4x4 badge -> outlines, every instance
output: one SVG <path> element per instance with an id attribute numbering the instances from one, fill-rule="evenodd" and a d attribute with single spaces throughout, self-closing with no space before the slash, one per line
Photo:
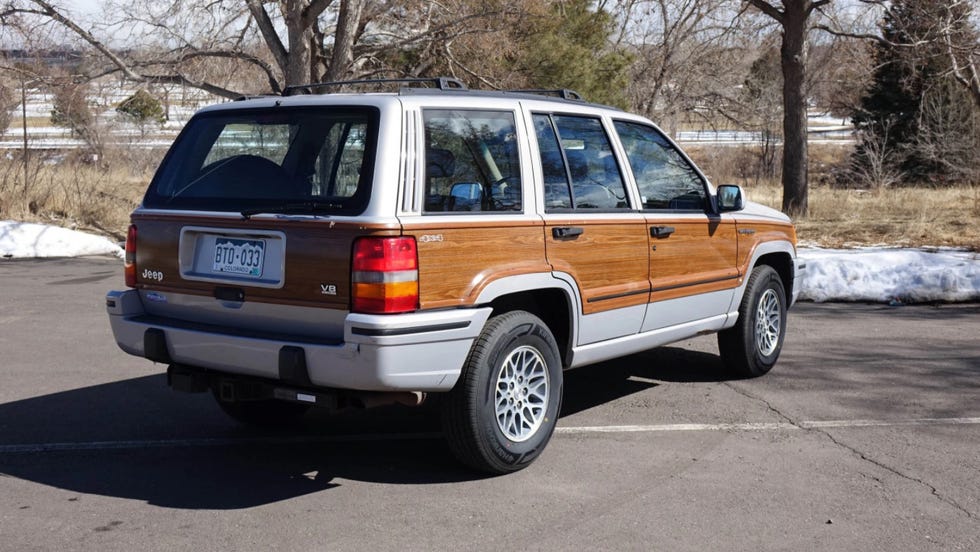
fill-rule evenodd
<path id="1" fill-rule="evenodd" d="M 336 285 L 320 284 L 321 294 L 334 296 L 337 295 L 337 290 Z"/>

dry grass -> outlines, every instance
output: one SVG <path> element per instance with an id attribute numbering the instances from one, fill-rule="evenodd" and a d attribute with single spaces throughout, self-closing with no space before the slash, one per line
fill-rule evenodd
<path id="1" fill-rule="evenodd" d="M 805 242 L 832 247 L 878 244 L 910 246 L 955 246 L 980 251 L 980 187 L 930 188 L 899 188 L 870 191 L 840 189 L 824 184 L 828 171 L 846 150 L 836 146 L 813 149 L 811 157 L 811 173 L 814 177 L 809 198 L 810 214 L 795 221 L 800 239 Z M 22 163 L 17 159 L 0 160 L 0 219 L 33 221 L 91 230 L 120 240 L 124 238 L 130 212 L 140 201 L 161 153 L 130 151 L 126 156 L 106 159 L 103 166 L 80 163 L 69 158 L 62 159 L 34 157 L 29 165 L 28 180 L 25 186 Z M 751 159 L 751 154 L 736 148 L 715 148 L 693 151 L 692 155 L 716 183 L 731 182 L 743 185 L 750 199 L 778 209 L 781 203 L 781 189 L 776 179 L 757 179 L 737 175 L 738 164 Z"/>
<path id="2" fill-rule="evenodd" d="M 836 189 L 828 186 L 816 186 L 809 191 L 810 213 L 794 221 L 801 241 L 829 247 L 846 247 L 860 245 L 883 244 L 917 247 L 928 246 L 952 246 L 980 250 L 980 187 L 931 188 L 918 187 L 886 189 L 872 192 L 859 190 Z M 745 187 L 750 199 L 778 209 L 781 205 L 782 191 L 778 183 Z"/>
<path id="3" fill-rule="evenodd" d="M 810 146 L 810 166 L 809 215 L 795 220 L 800 241 L 831 247 L 883 244 L 917 247 L 928 246 L 954 246 L 980 251 L 980 188 L 973 186 L 943 187 L 901 187 L 870 190 L 845 189 L 833 186 L 833 171 L 847 160 L 852 148 L 845 144 L 823 144 Z M 751 148 L 700 147 L 691 149 L 690 154 L 715 183 L 736 183 L 743 186 L 750 199 L 777 209 L 781 208 L 782 190 L 777 177 L 757 178 L 745 169 L 758 157 Z"/>
<path id="4" fill-rule="evenodd" d="M 29 161 L 26 180 L 22 160 L 0 159 L 0 219 L 9 219 L 50 224 L 92 231 L 120 240 L 124 239 L 130 212 L 139 204 L 152 173 L 148 169 L 118 168 L 109 169 L 102 166 L 48 156 L 36 156 Z M 112 166 L 126 167 L 125 163 L 113 163 Z"/>

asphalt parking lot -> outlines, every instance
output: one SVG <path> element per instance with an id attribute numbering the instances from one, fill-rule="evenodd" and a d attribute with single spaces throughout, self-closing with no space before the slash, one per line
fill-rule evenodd
<path id="1" fill-rule="evenodd" d="M 490 550 L 980 550 L 980 305 L 892 307 L 876 305 L 802 304 L 792 309 L 782 358 L 772 374 L 756 380 L 731 380 L 722 372 L 714 338 L 709 336 L 567 373 L 565 400 L 557 434 L 541 458 L 526 471 L 487 479 L 457 466 L 441 440 L 434 408 L 389 408 L 314 417 L 289 434 L 244 429 L 224 417 L 208 395 L 173 394 L 165 385 L 164 367 L 121 353 L 112 340 L 103 308 L 105 290 L 123 286 L 119 260 L 93 259 L 0 261 L 0 550 Z"/>

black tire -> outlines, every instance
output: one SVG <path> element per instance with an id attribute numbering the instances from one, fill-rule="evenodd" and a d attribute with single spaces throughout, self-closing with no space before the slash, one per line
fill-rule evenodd
<path id="1" fill-rule="evenodd" d="M 443 399 L 442 419 L 444 431 L 450 448 L 460 461 L 476 470 L 497 474 L 509 473 L 525 468 L 539 456 L 551 438 L 560 411 L 563 387 L 562 367 L 556 342 L 549 328 L 537 317 L 524 311 L 513 311 L 492 318 L 474 344 L 456 386 Z"/>
<path id="2" fill-rule="evenodd" d="M 738 311 L 739 316 L 736 326 L 718 333 L 718 344 L 721 357 L 728 370 L 736 376 L 748 378 L 761 376 L 770 371 L 778 359 L 784 339 L 786 326 L 787 302 L 784 286 L 777 272 L 769 266 L 763 265 L 755 268 L 750 275 L 747 286 Z"/>
<path id="3" fill-rule="evenodd" d="M 310 410 L 310 406 L 304 404 L 272 399 L 266 400 L 238 401 L 227 401 L 222 399 L 216 389 L 211 391 L 221 410 L 231 418 L 244 425 L 267 428 L 282 427 L 294 424 Z"/>

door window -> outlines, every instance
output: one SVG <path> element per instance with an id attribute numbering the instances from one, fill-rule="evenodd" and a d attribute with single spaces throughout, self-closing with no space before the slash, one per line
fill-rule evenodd
<path id="1" fill-rule="evenodd" d="M 642 200 L 643 210 L 695 210 L 703 213 L 707 205 L 707 196 L 704 181 L 695 169 L 670 143 L 662 134 L 652 127 L 635 123 L 616 121 L 615 127 L 626 152 Z"/>
<path id="2" fill-rule="evenodd" d="M 625 183 L 614 155 L 608 138 L 599 119 L 579 116 L 536 114 L 533 118 L 543 173 L 546 211 L 572 209 L 581 210 L 610 210 L 629 209 Z"/>
<path id="3" fill-rule="evenodd" d="M 423 113 L 425 128 L 425 212 L 518 212 L 522 210 L 522 185 L 514 113 L 505 111 L 426 109 Z"/>

